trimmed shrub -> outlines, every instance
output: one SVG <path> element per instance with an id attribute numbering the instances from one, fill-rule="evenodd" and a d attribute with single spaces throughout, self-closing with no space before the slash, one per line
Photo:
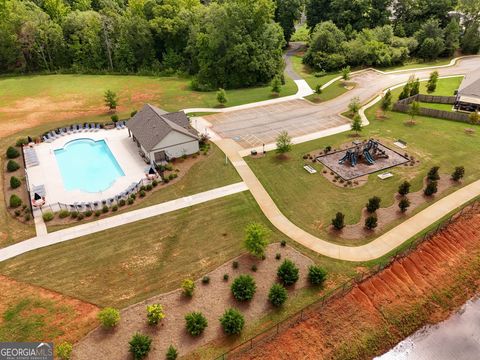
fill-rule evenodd
<path id="1" fill-rule="evenodd" d="M 238 261 L 233 261 L 232 263 L 232 267 L 235 269 L 236 269 L 240 266 L 239 265 Z"/>
<path id="2" fill-rule="evenodd" d="M 327 271 L 319 266 L 314 265 L 310 265 L 308 271 L 308 278 L 309 282 L 313 285 L 323 285 L 326 279 L 327 275 Z"/>
<path id="3" fill-rule="evenodd" d="M 209 284 L 210 280 L 210 277 L 208 276 L 203 276 L 202 279 L 202 283 L 205 284 Z"/>
<path id="4" fill-rule="evenodd" d="M 128 205 L 132 205 L 133 204 L 135 200 L 134 199 L 130 197 L 127 201 Z"/>
<path id="5" fill-rule="evenodd" d="M 256 272 L 258 268 L 257 269 L 257 265 L 254 264 L 251 266 L 251 270 L 254 272 Z"/>
<path id="6" fill-rule="evenodd" d="M 103 327 L 107 329 L 115 327 L 119 322 L 120 320 L 120 314 L 118 310 L 114 308 L 108 307 L 107 307 L 103 309 L 98 313 L 97 317 Z"/>
<path id="7" fill-rule="evenodd" d="M 139 333 L 135 333 L 129 343 L 130 346 L 129 351 L 133 356 L 134 360 L 141 360 L 145 358 L 148 354 L 151 348 L 152 340 L 150 336 L 141 334 Z"/>
<path id="8" fill-rule="evenodd" d="M 226 334 L 233 335 L 238 334 L 242 331 L 245 322 L 242 313 L 238 310 L 234 308 L 229 308 L 231 309 L 226 310 L 222 316 L 219 320 L 223 329 Z"/>
<path id="9" fill-rule="evenodd" d="M 104 213 L 108 213 L 109 211 L 109 209 L 107 205 L 104 205 L 102 208 L 102 212 Z"/>
<path id="10" fill-rule="evenodd" d="M 405 197 L 401 199 L 398 205 L 401 212 L 404 213 L 405 213 L 410 205 L 410 203 L 409 199 Z"/>
<path id="11" fill-rule="evenodd" d="M 146 194 L 145 190 L 140 190 L 139 194 L 142 198 L 146 196 Z"/>
<path id="12" fill-rule="evenodd" d="M 14 211 L 14 215 L 16 216 L 20 216 L 21 212 L 21 211 L 22 210 L 18 209 Z"/>
<path id="13" fill-rule="evenodd" d="M 439 167 L 437 166 L 433 166 L 429 171 L 427 175 L 427 179 L 431 181 L 436 181 L 440 179 L 440 177 L 438 173 L 439 169 Z"/>
<path id="14" fill-rule="evenodd" d="M 427 185 L 425 189 L 424 190 L 424 195 L 429 196 L 431 196 L 438 192 L 438 185 L 436 181 L 430 181 Z"/>
<path id="15" fill-rule="evenodd" d="M 369 213 L 374 213 L 380 206 L 381 200 L 379 197 L 375 196 L 368 200 L 368 203 L 366 204 L 366 208 Z"/>
<path id="16" fill-rule="evenodd" d="M 20 156 L 20 154 L 18 150 L 11 146 L 7 148 L 6 155 L 8 159 L 12 159 L 16 158 Z"/>
<path id="17" fill-rule="evenodd" d="M 299 278 L 299 270 L 297 266 L 290 260 L 289 259 L 285 259 L 281 265 L 279 267 L 277 271 L 277 275 L 284 285 L 288 286 L 294 284 Z"/>
<path id="18" fill-rule="evenodd" d="M 27 221 L 29 221 L 31 219 L 31 215 L 28 213 L 27 212 L 24 216 L 24 220 Z"/>
<path id="19" fill-rule="evenodd" d="M 11 208 L 16 208 L 20 206 L 21 206 L 22 202 L 21 198 L 15 194 L 12 194 L 10 197 L 9 204 Z"/>
<path id="20" fill-rule="evenodd" d="M 84 219 L 85 215 L 83 213 L 79 213 L 77 217 L 77 220 L 80 221 Z"/>
<path id="21" fill-rule="evenodd" d="M 282 240 L 280 243 L 281 246 L 284 247 L 285 247 L 287 243 L 286 240 Z"/>
<path id="22" fill-rule="evenodd" d="M 192 297 L 194 292 L 195 286 L 195 284 L 193 280 L 189 279 L 184 279 L 181 285 L 184 295 L 189 296 L 187 297 Z"/>
<path id="23" fill-rule="evenodd" d="M 253 278 L 249 275 L 239 275 L 233 282 L 231 286 L 231 290 L 236 300 L 241 301 L 248 301 L 252 299 L 256 291 L 256 284 Z"/>
<path id="24" fill-rule="evenodd" d="M 96 216 L 94 217 L 99 217 L 101 215 L 101 211 L 100 210 L 96 210 L 94 214 Z"/>
<path id="25" fill-rule="evenodd" d="M 113 205 L 111 209 L 113 213 L 114 212 L 118 211 L 118 205 Z"/>
<path id="26" fill-rule="evenodd" d="M 67 342 L 64 342 L 56 346 L 56 353 L 57 357 L 61 360 L 68 360 L 70 359 L 73 348 L 72 344 L 71 344 Z"/>
<path id="27" fill-rule="evenodd" d="M 378 220 L 376 216 L 374 215 L 369 215 L 365 220 L 365 227 L 370 230 L 372 230 L 377 227 L 378 223 Z"/>
<path id="28" fill-rule="evenodd" d="M 111 119 L 113 123 L 115 123 L 119 121 L 119 118 L 117 114 L 115 114 L 111 116 Z"/>
<path id="29" fill-rule="evenodd" d="M 335 218 L 332 219 L 331 223 L 334 228 L 338 230 L 342 230 L 345 225 L 344 222 L 344 214 L 340 212 L 337 212 Z"/>
<path id="30" fill-rule="evenodd" d="M 13 160 L 9 160 L 7 163 L 7 171 L 9 172 L 13 172 L 19 169 L 20 167 L 20 166 L 17 162 Z"/>
<path id="31" fill-rule="evenodd" d="M 208 321 L 207 320 L 202 313 L 198 312 L 191 312 L 185 316 L 186 326 L 187 331 L 190 335 L 195 336 L 199 336 L 208 325 Z"/>
<path id="32" fill-rule="evenodd" d="M 70 213 L 70 217 L 73 219 L 77 218 L 79 214 L 77 211 L 74 211 Z"/>
<path id="33" fill-rule="evenodd" d="M 276 260 L 280 260 L 281 258 L 281 254 L 280 253 L 276 253 L 275 258 Z"/>
<path id="34" fill-rule="evenodd" d="M 122 207 L 126 205 L 126 201 L 124 199 L 120 199 L 118 204 L 121 208 Z"/>
<path id="35" fill-rule="evenodd" d="M 42 216 L 44 221 L 47 222 L 52 221 L 54 217 L 54 213 L 50 212 L 44 212 Z"/>
<path id="36" fill-rule="evenodd" d="M 61 210 L 59 213 L 59 218 L 63 219 L 69 216 L 70 216 L 70 212 L 67 210 Z"/>
<path id="37" fill-rule="evenodd" d="M 136 194 L 131 194 L 129 198 L 133 199 L 134 201 L 136 198 Z"/>
<path id="38" fill-rule="evenodd" d="M 170 345 L 167 350 L 166 356 L 166 360 L 176 360 L 178 356 L 178 352 L 174 346 L 172 345 Z"/>
<path id="39" fill-rule="evenodd" d="M 151 185 L 154 187 L 158 186 L 158 181 L 157 180 L 153 180 Z"/>
<path id="40" fill-rule="evenodd" d="M 20 138 L 16 140 L 16 146 L 19 147 L 24 146 L 22 145 L 27 145 L 28 143 L 28 138 Z"/>
<path id="41" fill-rule="evenodd" d="M 229 274 L 224 274 L 223 276 L 223 280 L 226 281 L 230 280 L 229 279 Z"/>
<path id="42" fill-rule="evenodd" d="M 149 183 L 146 187 L 146 191 L 151 191 L 153 188 L 154 187 L 150 184 Z"/>
<path id="43" fill-rule="evenodd" d="M 87 217 L 91 217 L 93 213 L 91 210 L 88 210 L 84 212 L 84 216 Z"/>
<path id="44" fill-rule="evenodd" d="M 458 181 L 464 177 L 465 172 L 465 168 L 462 166 L 458 167 L 457 166 L 451 176 L 451 179 L 455 181 Z"/>
<path id="45" fill-rule="evenodd" d="M 157 325 L 165 316 L 164 310 L 162 305 L 158 304 L 153 304 L 151 305 L 147 305 L 146 309 L 147 311 L 147 321 L 149 325 Z"/>
<path id="46" fill-rule="evenodd" d="M 21 184 L 21 182 L 17 177 L 13 176 L 10 179 L 10 186 L 13 190 L 14 189 L 18 188 Z"/>
<path id="47" fill-rule="evenodd" d="M 410 191 L 411 184 L 407 181 L 405 181 L 399 185 L 398 192 L 401 196 L 403 196 L 407 195 Z"/>
<path id="48" fill-rule="evenodd" d="M 284 286 L 280 285 L 282 284 L 274 283 L 276 284 L 273 284 L 269 291 L 268 298 L 269 301 L 273 306 L 278 307 L 282 306 L 284 304 L 288 297 L 288 293 Z"/>

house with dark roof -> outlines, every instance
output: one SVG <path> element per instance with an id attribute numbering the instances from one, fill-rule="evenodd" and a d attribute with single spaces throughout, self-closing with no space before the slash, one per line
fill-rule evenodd
<path id="1" fill-rule="evenodd" d="M 454 106 L 457 110 L 473 112 L 474 111 L 480 111 L 480 68 L 479 68 L 467 74 L 463 80 L 460 86 L 456 96 L 456 101 Z"/>
<path id="2" fill-rule="evenodd" d="M 140 153 L 145 159 L 151 163 L 160 163 L 170 159 L 193 154 L 199 152 L 199 137 L 197 131 L 191 126 L 188 118 L 184 112 L 178 112 L 168 113 L 150 104 L 146 104 L 143 108 L 132 117 L 127 123 L 129 134 L 137 145 Z"/>

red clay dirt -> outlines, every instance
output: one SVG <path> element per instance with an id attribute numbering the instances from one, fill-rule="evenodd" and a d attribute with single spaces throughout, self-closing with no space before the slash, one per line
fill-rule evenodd
<path id="1" fill-rule="evenodd" d="M 380 354 L 425 324 L 442 321 L 453 311 L 457 309 L 477 292 L 480 286 L 480 214 L 478 210 L 456 220 L 408 256 L 395 262 L 381 272 L 355 287 L 343 297 L 333 300 L 324 307 L 308 315 L 306 320 L 288 328 L 270 341 L 260 344 L 250 352 L 234 354 L 228 358 L 258 359 L 367 359 Z"/>
<path id="2" fill-rule="evenodd" d="M 55 334 L 55 337 L 39 338 L 29 337 L 23 341 L 52 341 L 57 344 L 63 341 L 75 342 L 84 336 L 97 325 L 96 317 L 99 310 L 97 306 L 80 300 L 63 295 L 59 293 L 36 286 L 14 280 L 0 274 L 0 314 L 4 314 L 8 309 L 17 306 L 21 302 L 27 299 L 31 299 L 34 305 L 28 308 L 22 315 L 24 323 L 27 323 L 30 314 L 43 314 L 47 311 L 39 304 L 43 301 L 47 301 L 50 306 L 54 308 L 55 317 L 47 316 L 43 319 L 44 323 L 42 329 L 50 329 L 49 333 Z M 14 341 L 19 339 L 12 338 L 0 339 L 3 341 Z M 0 315 L 0 328 L 4 325 L 4 320 Z"/>

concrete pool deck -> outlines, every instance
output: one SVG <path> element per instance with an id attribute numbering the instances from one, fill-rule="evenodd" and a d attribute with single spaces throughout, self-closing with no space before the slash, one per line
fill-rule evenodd
<path id="1" fill-rule="evenodd" d="M 129 136 L 127 129 L 117 130 L 118 129 L 106 130 L 103 129 L 96 132 L 83 132 L 63 136 L 50 143 L 44 142 L 34 146 L 39 161 L 39 165 L 26 168 L 30 190 L 37 186 L 44 185 L 46 196 L 46 206 L 56 207 L 58 203 L 65 204 L 73 204 L 76 202 L 90 202 L 99 201 L 113 197 L 124 191 L 133 183 L 138 183 L 141 179 L 145 178 L 145 169 L 148 165 L 143 161 L 138 152 L 138 148 Z M 63 148 L 66 143 L 79 139 L 90 139 L 95 141 L 104 140 L 108 146 L 125 175 L 118 178 L 115 181 L 109 188 L 102 192 L 97 192 L 91 193 L 78 190 L 69 191 L 65 189 L 64 183 L 54 151 Z"/>

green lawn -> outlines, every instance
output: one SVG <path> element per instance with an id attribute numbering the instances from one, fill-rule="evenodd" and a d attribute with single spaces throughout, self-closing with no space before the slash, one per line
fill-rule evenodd
<path id="1" fill-rule="evenodd" d="M 327 101 L 335 98 L 349 91 L 345 86 L 343 80 L 337 80 L 322 91 L 321 95 L 314 94 L 304 97 L 308 100 L 317 103 Z M 350 82 L 350 86 L 354 86 L 354 84 Z"/>
<path id="2" fill-rule="evenodd" d="M 448 104 L 432 103 L 420 102 L 420 107 L 427 108 L 429 108 L 439 110 L 447 111 L 451 112 L 453 107 L 453 105 L 452 104 Z"/>
<path id="3" fill-rule="evenodd" d="M 387 67 L 383 68 L 379 68 L 379 70 L 385 71 L 406 70 L 411 69 L 428 67 L 435 66 L 445 65 L 449 64 L 452 59 L 453 58 L 442 58 L 430 61 L 424 61 L 420 59 L 417 59 L 413 58 L 403 65 Z"/>
<path id="4" fill-rule="evenodd" d="M 309 85 L 313 89 L 315 89 L 316 85 L 319 84 L 323 85 L 333 79 L 341 75 L 340 72 L 329 73 L 321 77 L 317 77 L 313 74 L 316 72 L 308 66 L 302 63 L 302 56 L 298 55 L 291 56 L 291 59 L 293 68 L 297 74 L 301 76 Z"/>
<path id="5" fill-rule="evenodd" d="M 122 307 L 132 304 L 162 292 L 173 290 L 178 287 L 182 279 L 188 276 L 197 278 L 243 252 L 244 226 L 253 221 L 261 222 L 272 228 L 271 241 L 279 241 L 285 237 L 269 225 L 252 196 L 248 192 L 244 192 L 181 210 L 123 226 L 31 252 L 5 262 L 0 263 L 0 272 L 16 279 L 58 291 L 102 306 L 111 305 Z M 351 264 L 316 256 L 315 259 L 333 273 L 351 274 L 353 270 Z"/>
<path id="6" fill-rule="evenodd" d="M 382 198 L 382 207 L 393 204 L 394 196 L 399 184 L 406 178 L 412 183 L 412 192 L 421 188 L 423 178 L 430 167 L 437 165 L 441 168 L 440 172 L 450 174 L 455 166 L 462 165 L 466 167 L 466 177 L 464 183 L 468 183 L 480 177 L 480 163 L 469 161 L 472 153 L 478 151 L 478 135 L 470 136 L 464 133 L 465 124 L 443 120 L 423 117 L 416 117 L 417 125 L 412 128 L 403 124 L 410 116 L 399 113 L 387 113 L 388 119 L 382 120 L 375 119 L 375 114 L 380 104 L 366 110 L 371 123 L 362 132 L 363 138 L 375 137 L 390 145 L 397 139 L 401 138 L 408 143 L 407 152 L 420 159 L 421 164 L 412 168 L 401 166 L 388 170 L 395 174 L 393 178 L 382 181 L 374 174 L 370 175 L 367 184 L 356 189 L 336 187 L 319 174 L 309 175 L 302 167 L 305 161 L 301 158 L 304 154 L 318 151 L 329 145 L 333 147 L 352 141 L 348 133 L 340 134 L 294 146 L 288 160 L 278 160 L 275 153 L 271 152 L 264 158 L 246 158 L 246 160 L 281 210 L 287 216 L 297 225 L 313 234 L 337 243 L 352 245 L 358 245 L 371 239 L 347 240 L 330 235 L 327 230 L 331 220 L 337 211 L 344 211 L 346 223 L 351 224 L 359 221 L 362 208 L 370 197 L 376 195 Z M 436 94 L 445 94 L 458 85 L 459 78 L 440 80 Z M 393 93 L 395 100 L 401 89 L 396 89 Z M 314 167 L 321 172 L 322 166 L 316 163 Z M 398 220 L 389 227 L 396 225 Z"/>

